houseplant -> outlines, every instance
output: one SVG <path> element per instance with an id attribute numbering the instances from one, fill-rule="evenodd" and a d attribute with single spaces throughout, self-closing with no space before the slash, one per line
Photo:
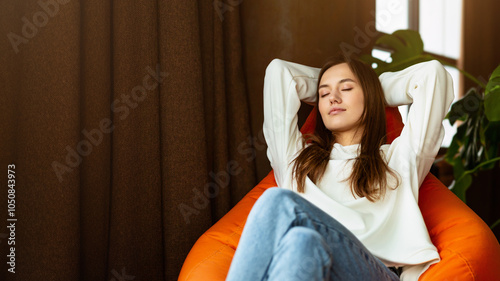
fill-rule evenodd
<path id="1" fill-rule="evenodd" d="M 465 96 L 453 104 L 446 118 L 452 126 L 457 121 L 461 122 L 443 159 L 453 166 L 454 181 L 449 188 L 463 201 L 466 202 L 466 192 L 479 171 L 492 169 L 499 160 L 500 130 L 500 64 L 494 71 L 487 82 L 483 83 L 467 72 L 457 68 L 466 77 L 478 85 L 469 90 Z M 374 44 L 391 52 L 392 62 L 383 61 L 370 55 L 363 55 L 359 58 L 368 63 L 371 63 L 378 74 L 388 71 L 398 71 L 417 63 L 435 59 L 446 65 L 457 67 L 424 52 L 424 45 L 419 33 L 412 30 L 399 30 L 391 34 L 381 35 Z M 490 227 L 500 224 L 500 219 Z"/>

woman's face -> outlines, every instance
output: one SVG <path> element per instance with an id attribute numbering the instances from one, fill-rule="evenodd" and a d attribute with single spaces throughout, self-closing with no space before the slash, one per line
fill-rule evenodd
<path id="1" fill-rule="evenodd" d="M 362 114 L 364 110 L 364 95 L 360 83 L 347 64 L 343 63 L 331 67 L 324 73 L 320 81 L 318 103 L 318 108 L 326 128 L 333 132 L 340 133 L 344 133 L 348 132 L 353 133 L 358 128 Z"/>

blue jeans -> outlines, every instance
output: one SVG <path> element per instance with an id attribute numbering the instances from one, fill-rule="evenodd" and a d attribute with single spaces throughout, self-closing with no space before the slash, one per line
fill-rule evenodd
<path id="1" fill-rule="evenodd" d="M 336 220 L 299 195 L 292 191 L 280 188 L 269 188 L 259 198 L 250 212 L 227 276 L 226 281 L 235 281 L 285 280 L 289 281 L 298 280 L 399 280 L 398 276 L 368 251 L 354 235 Z"/>

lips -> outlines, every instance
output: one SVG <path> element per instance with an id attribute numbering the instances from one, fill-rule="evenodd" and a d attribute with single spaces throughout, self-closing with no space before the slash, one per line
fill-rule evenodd
<path id="1" fill-rule="evenodd" d="M 347 110 L 343 108 L 333 108 L 329 111 L 329 115 L 332 115 L 341 113 Z"/>

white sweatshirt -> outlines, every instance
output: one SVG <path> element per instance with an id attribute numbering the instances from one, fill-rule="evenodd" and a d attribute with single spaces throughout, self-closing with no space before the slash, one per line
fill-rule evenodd
<path id="1" fill-rule="evenodd" d="M 432 264 L 438 262 L 440 258 L 436 248 L 431 241 L 418 205 L 418 190 L 423 180 L 428 173 L 442 142 L 444 135 L 442 122 L 454 98 L 451 77 L 438 61 L 429 61 L 412 66 L 398 72 L 386 72 L 379 77 L 389 106 L 398 106 L 412 103 L 406 124 L 403 129 L 401 135 L 390 144 L 382 145 L 380 149 L 389 166 L 400 175 L 400 185 L 395 189 L 388 188 L 384 198 L 374 203 L 352 195 L 348 181 L 344 181 L 351 173 L 354 160 L 357 156 L 359 144 L 345 146 L 335 143 L 324 176 L 316 185 L 306 177 L 305 193 L 298 193 L 348 228 L 371 252 L 388 266 L 403 266 L 402 280 L 418 280 L 419 276 Z M 320 69 L 276 59 L 269 64 L 266 70 L 264 89 L 264 119 L 263 130 L 268 147 L 267 154 L 274 172 L 278 187 L 289 189 L 297 192 L 297 185 L 292 179 L 292 165 L 289 165 L 303 147 L 301 139 L 302 135 L 297 124 L 297 113 L 301 104 L 300 100 L 315 102 L 317 98 L 317 82 Z M 395 180 L 388 175 L 389 186 L 395 186 Z"/>

